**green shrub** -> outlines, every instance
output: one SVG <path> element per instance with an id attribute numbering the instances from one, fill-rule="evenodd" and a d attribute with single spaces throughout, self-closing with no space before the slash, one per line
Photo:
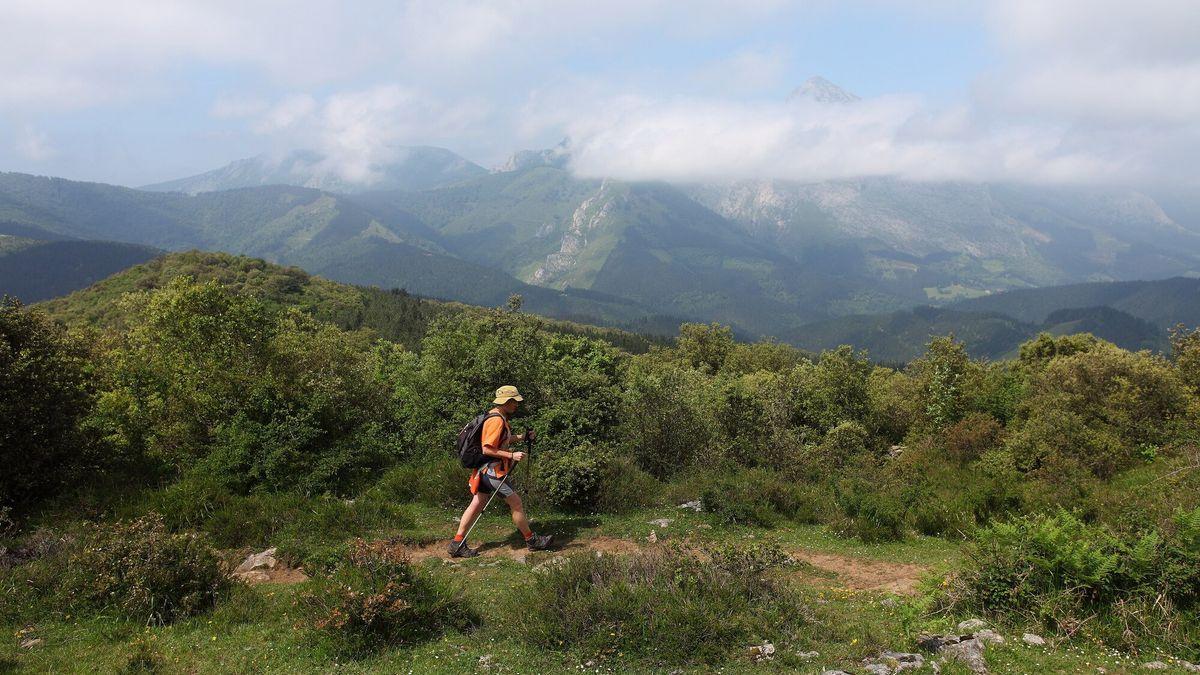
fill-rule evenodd
<path id="1" fill-rule="evenodd" d="M 698 371 L 667 362 L 661 354 L 654 352 L 631 359 L 626 374 L 622 406 L 624 422 L 621 436 L 631 456 L 635 457 L 640 467 L 657 478 L 664 479 L 690 468 L 699 458 L 698 451 L 711 445 L 716 435 L 717 422 L 709 411 L 715 409 L 710 379 Z"/>
<path id="2" fill-rule="evenodd" d="M 632 457 L 621 455 L 613 455 L 601 467 L 600 485 L 596 498 L 594 510 L 599 513 L 622 513 L 657 504 L 663 492 L 663 484 L 638 466 Z"/>
<path id="3" fill-rule="evenodd" d="M 598 494 L 602 488 L 603 468 L 607 461 L 598 450 L 590 446 L 583 446 L 573 449 L 540 454 L 532 465 L 528 482 L 530 496 L 540 502 L 555 508 L 570 511 L 592 512 L 596 510 Z"/>
<path id="4" fill-rule="evenodd" d="M 1119 536 L 1103 525 L 1088 525 L 1066 511 L 993 524 L 979 531 L 957 583 L 957 603 L 974 610 L 1035 620 L 1068 633 L 1078 631 L 1091 615 L 1102 617 L 1090 631 L 1111 644 L 1135 647 L 1150 644 L 1175 646 L 1187 632 L 1198 628 L 1192 614 L 1200 599 L 1200 510 L 1178 513 L 1165 531 L 1153 530 Z M 1155 610 L 1142 617 L 1142 632 L 1132 638 L 1113 628 L 1133 615 L 1126 614 L 1138 606 Z M 1147 619 L 1159 626 L 1158 632 L 1148 630 Z"/>
<path id="5" fill-rule="evenodd" d="M 87 438 L 80 432 L 79 425 L 92 406 L 91 384 L 87 372 L 87 353 L 83 344 L 72 338 L 39 311 L 26 309 L 5 297 L 0 300 L 0 467 L 0 507 L 27 507 L 54 494 L 80 476 L 78 472 L 92 460 Z M 95 474 L 94 465 L 88 473 Z"/>
<path id="6" fill-rule="evenodd" d="M 362 655 L 388 647 L 405 646 L 434 638 L 448 629 L 467 630 L 478 624 L 478 618 L 468 606 L 462 595 L 412 567 L 405 556 L 385 542 L 368 543 L 358 539 L 351 545 L 348 557 L 329 577 L 313 580 L 315 588 L 302 594 L 299 602 L 311 627 L 324 637 L 339 654 Z"/>
<path id="7" fill-rule="evenodd" d="M 1021 404 L 1015 432 L 1010 435 L 1009 448 L 1023 470 L 1036 471 L 1048 464 L 1060 466 L 1066 461 L 1077 463 L 1103 479 L 1145 460 L 1144 446 L 1161 446 L 1175 439 L 1189 424 L 1187 390 L 1179 376 L 1165 359 L 1145 353 L 1126 352 L 1108 343 L 1100 342 L 1086 351 L 1055 357 L 1032 379 L 1028 395 Z"/>
<path id="8" fill-rule="evenodd" d="M 396 457 L 390 438 L 386 386 L 373 377 L 378 364 L 368 335 L 344 332 L 331 325 L 319 323 L 294 308 L 282 313 L 251 297 L 235 295 L 214 282 L 200 284 L 181 276 L 160 290 L 128 294 L 122 302 L 130 326 L 98 363 L 104 386 L 91 422 L 121 454 L 149 457 L 176 473 L 194 469 L 223 482 L 227 489 L 244 493 L 253 489 L 288 490 L 311 494 L 351 491 Z"/>
<path id="9" fill-rule="evenodd" d="M 94 526 L 84 535 L 70 555 L 61 580 L 63 602 L 71 606 L 115 611 L 133 620 L 158 623 L 166 623 L 210 609 L 228 583 L 215 553 L 201 536 L 193 534 L 170 534 L 159 516 L 151 515 L 133 521 Z"/>
<path id="10" fill-rule="evenodd" d="M 794 633 L 809 622 L 807 610 L 787 587 L 773 580 L 766 570 L 773 562 L 768 555 L 728 553 L 721 558 L 727 569 L 679 548 L 661 547 L 627 556 L 593 556 L 585 553 L 570 557 L 564 565 L 548 570 L 525 589 L 518 602 L 528 609 L 515 615 L 518 636 L 537 647 L 558 651 L 575 650 L 588 656 L 616 651 L 655 665 L 716 664 L 743 653 L 746 646 L 769 638 L 779 644 L 780 636 Z"/>
<path id="11" fill-rule="evenodd" d="M 843 478 L 836 483 L 836 502 L 845 517 L 834 525 L 842 534 L 857 537 L 866 542 L 895 541 L 904 538 L 907 509 L 903 500 L 901 486 L 895 484 L 894 477 L 888 475 L 877 465 L 869 461 L 861 461 L 849 469 Z"/>
<path id="12" fill-rule="evenodd" d="M 865 352 L 856 352 L 850 347 L 844 345 L 836 349 L 823 352 L 816 363 L 801 363 L 790 375 L 795 380 L 794 421 L 797 425 L 808 427 L 823 432 L 847 421 L 862 421 L 867 417 L 871 400 L 870 377 L 874 369 Z"/>
<path id="13" fill-rule="evenodd" d="M 766 526 L 773 526 L 782 518 L 808 523 L 819 522 L 829 507 L 826 491 L 816 485 L 788 480 L 776 473 L 760 469 L 717 471 L 707 481 L 700 494 L 703 509 L 726 523 Z"/>
<path id="14" fill-rule="evenodd" d="M 1003 442 L 1003 428 L 992 416 L 982 413 L 971 413 L 961 420 L 945 429 L 943 433 L 943 440 L 946 452 L 951 460 L 963 465 L 976 460 L 989 450 L 1000 447 Z"/>
<path id="15" fill-rule="evenodd" d="M 858 422 L 848 421 L 840 424 L 829 431 L 816 448 L 810 461 L 816 469 L 816 473 L 826 475 L 860 459 L 868 455 L 871 441 L 868 431 Z"/>
<path id="16" fill-rule="evenodd" d="M 367 493 L 370 498 L 382 499 L 394 504 L 419 503 L 434 506 L 447 506 L 461 503 L 470 494 L 467 485 L 471 470 L 462 468 L 457 458 L 446 453 L 425 458 L 418 458 L 400 463 L 389 469 Z"/>
<path id="17" fill-rule="evenodd" d="M 393 531 L 413 527 L 412 521 L 403 511 L 403 504 L 373 489 L 353 500 L 326 496 L 308 497 L 294 493 L 258 493 L 250 495 L 231 494 L 215 481 L 196 476 L 149 494 L 142 500 L 129 506 L 127 513 L 131 515 L 149 510 L 159 512 L 171 531 L 199 531 L 220 548 L 247 548 L 256 550 L 276 546 L 280 555 L 295 564 L 309 564 L 330 548 L 340 544 L 349 537 L 364 536 L 374 531 Z"/>

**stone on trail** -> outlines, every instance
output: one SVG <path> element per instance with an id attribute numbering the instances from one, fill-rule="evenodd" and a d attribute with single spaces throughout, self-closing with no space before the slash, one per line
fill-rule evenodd
<path id="1" fill-rule="evenodd" d="M 1030 633 L 1024 633 L 1021 640 L 1028 645 L 1037 646 L 1042 646 L 1046 644 L 1046 640 L 1040 636 Z"/>
<path id="2" fill-rule="evenodd" d="M 658 539 L 656 531 L 652 530 L 651 531 L 647 538 L 648 543 L 652 544 L 657 543 Z"/>
<path id="3" fill-rule="evenodd" d="M 1190 672 L 1200 672 L 1200 666 L 1183 660 L 1178 660 L 1177 663 L 1181 668 Z"/>
<path id="4" fill-rule="evenodd" d="M 664 518 L 660 518 L 654 520 L 648 521 L 648 524 L 655 526 L 659 528 L 666 528 L 673 522 L 672 519 Z"/>
<path id="5" fill-rule="evenodd" d="M 975 632 L 973 637 L 986 643 L 1003 645 L 1006 641 L 1004 637 L 992 630 L 988 629 L 982 629 Z"/>
<path id="6" fill-rule="evenodd" d="M 260 570 L 274 569 L 278 563 L 275 557 L 277 549 L 275 546 L 259 553 L 249 555 L 234 571 L 235 575 Z"/>
<path id="7" fill-rule="evenodd" d="M 943 646 L 938 652 L 949 658 L 956 660 L 962 663 L 975 673 L 988 673 L 984 656 L 985 646 L 983 642 L 977 639 L 971 638 L 960 642 Z"/>
<path id="8" fill-rule="evenodd" d="M 977 618 L 973 618 L 958 623 L 956 628 L 959 633 L 972 633 L 981 629 L 986 628 L 987 625 L 985 621 Z"/>
<path id="9" fill-rule="evenodd" d="M 773 659 L 776 649 L 773 643 L 765 641 L 760 645 L 756 645 L 749 648 L 748 652 L 752 661 L 758 662 Z"/>

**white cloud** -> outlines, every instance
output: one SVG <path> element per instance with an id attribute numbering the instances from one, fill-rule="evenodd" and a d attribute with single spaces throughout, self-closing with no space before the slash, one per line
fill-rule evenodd
<path id="1" fill-rule="evenodd" d="M 380 167 L 396 158 L 402 146 L 442 141 L 467 133 L 480 125 L 487 109 L 484 103 L 457 102 L 449 104 L 421 91 L 397 85 L 382 85 L 361 90 L 336 93 L 321 99 L 305 94 L 292 95 L 268 106 L 228 105 L 221 109 L 225 114 L 242 113 L 249 117 L 254 131 L 270 139 L 280 149 L 308 148 L 318 151 L 324 158 L 320 168 L 347 181 L 369 183 L 378 178 Z"/>
<path id="2" fill-rule="evenodd" d="M 774 178 L 811 181 L 872 175 L 891 175 L 913 180 L 1016 180 L 1038 182 L 1074 182 L 1107 181 L 1122 177 L 1126 158 L 1065 147 L 1061 130 L 1038 126 L 1006 126 L 989 129 L 968 110 L 931 111 L 913 98 L 884 97 L 847 105 L 827 105 L 811 103 L 751 105 L 712 100 L 662 101 L 627 99 L 592 106 L 605 112 L 580 116 L 569 127 L 573 140 L 575 169 L 582 174 L 680 181 Z"/>
<path id="3" fill-rule="evenodd" d="M 57 153 L 46 133 L 38 131 L 31 125 L 26 124 L 20 130 L 17 135 L 15 146 L 16 151 L 23 157 L 34 162 L 41 162 L 53 158 Z"/>
<path id="4" fill-rule="evenodd" d="M 1200 113 L 1200 7 L 1192 0 L 1073 0 L 1009 0 L 994 3 L 990 16 L 993 31 L 1005 51 L 1006 61 L 999 71 L 985 81 L 982 90 L 987 101 L 1021 113 L 1042 113 L 1093 123 L 1133 125 L 1194 123 Z"/>

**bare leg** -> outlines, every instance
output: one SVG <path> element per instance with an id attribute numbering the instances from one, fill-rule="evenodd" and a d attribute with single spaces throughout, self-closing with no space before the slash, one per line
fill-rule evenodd
<path id="1" fill-rule="evenodd" d="M 523 504 L 519 495 L 514 494 L 506 498 L 506 502 L 510 508 L 513 522 L 524 538 L 528 538 L 532 532 L 529 522 L 523 508 Z"/>
<path id="2" fill-rule="evenodd" d="M 487 501 L 484 493 L 480 492 L 473 496 L 472 501 L 461 517 L 456 536 L 465 534 L 475 520 L 483 509 Z"/>

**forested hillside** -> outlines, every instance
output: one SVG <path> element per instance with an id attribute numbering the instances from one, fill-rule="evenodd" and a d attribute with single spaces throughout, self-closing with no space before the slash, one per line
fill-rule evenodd
<path id="1" fill-rule="evenodd" d="M 66 294 L 97 282 L 114 273 L 154 257 L 162 252 L 146 246 L 111 242 L 77 241 L 40 241 L 0 235 L 0 294 L 34 302 Z"/>
<path id="2" fill-rule="evenodd" d="M 782 337 L 789 343 L 808 350 L 818 351 L 846 344 L 865 350 L 878 360 L 894 363 L 905 363 L 918 357 L 931 336 L 953 334 L 975 358 L 1016 359 L 1020 345 L 1042 333 L 1057 335 L 1089 333 L 1127 349 L 1164 351 L 1169 348 L 1169 329 L 1108 306 L 1094 306 L 1053 308 L 1041 321 L 1024 321 L 997 311 L 964 311 L 954 305 L 945 309 L 926 306 L 886 314 L 849 316 L 806 325 Z M 1200 303 L 1177 302 L 1172 309 L 1181 317 L 1190 316 Z M 1042 291 L 1052 296 L 1057 289 L 1053 287 L 1026 294 L 1029 298 L 1039 298 Z"/>
<path id="3" fill-rule="evenodd" d="M 0 625 L 17 639 L 0 643 L 0 664 L 33 670 L 228 669 L 470 671 L 500 659 L 515 671 L 724 669 L 786 672 L 895 663 L 1005 672 L 1129 670 L 1151 659 L 1182 670 L 1200 646 L 1200 331 L 1175 332 L 1169 356 L 1129 351 L 1089 335 L 1038 336 L 1005 362 L 972 361 L 962 342 L 938 336 L 905 368 L 882 367 L 848 346 L 812 357 L 775 342 L 743 343 L 722 325 L 684 324 L 673 343 L 635 355 L 609 341 L 631 337 L 554 323 L 511 309 L 470 309 L 341 285 L 248 258 L 190 252 L 157 259 L 64 300 L 30 308 L 6 302 L 0 312 L 0 590 Z M 516 385 L 525 397 L 515 424 L 539 435 L 512 476 L 541 533 L 555 535 L 557 551 L 526 551 L 502 513 L 489 513 L 473 536 L 484 553 L 473 559 L 446 559 L 446 542 L 467 499 L 466 473 L 448 451 L 463 422 L 486 408 L 499 384 Z"/>
<path id="4" fill-rule="evenodd" d="M 71 327 L 123 328 L 126 313 L 119 301 L 127 293 L 161 288 L 177 277 L 186 276 L 199 282 L 214 281 L 234 293 L 250 297 L 272 309 L 296 308 L 319 320 L 331 323 L 345 330 L 369 329 L 382 338 L 417 349 L 430 324 L 439 318 L 470 315 L 483 316 L 490 311 L 483 307 L 421 298 L 397 289 L 389 290 L 338 283 L 310 274 L 299 268 L 275 265 L 260 259 L 217 253 L 193 251 L 164 255 L 116 274 L 90 287 L 39 305 L 49 316 Z M 545 319 L 543 324 L 555 332 L 583 335 L 603 339 L 632 352 L 645 352 L 653 344 L 664 339 L 609 328 Z"/>

